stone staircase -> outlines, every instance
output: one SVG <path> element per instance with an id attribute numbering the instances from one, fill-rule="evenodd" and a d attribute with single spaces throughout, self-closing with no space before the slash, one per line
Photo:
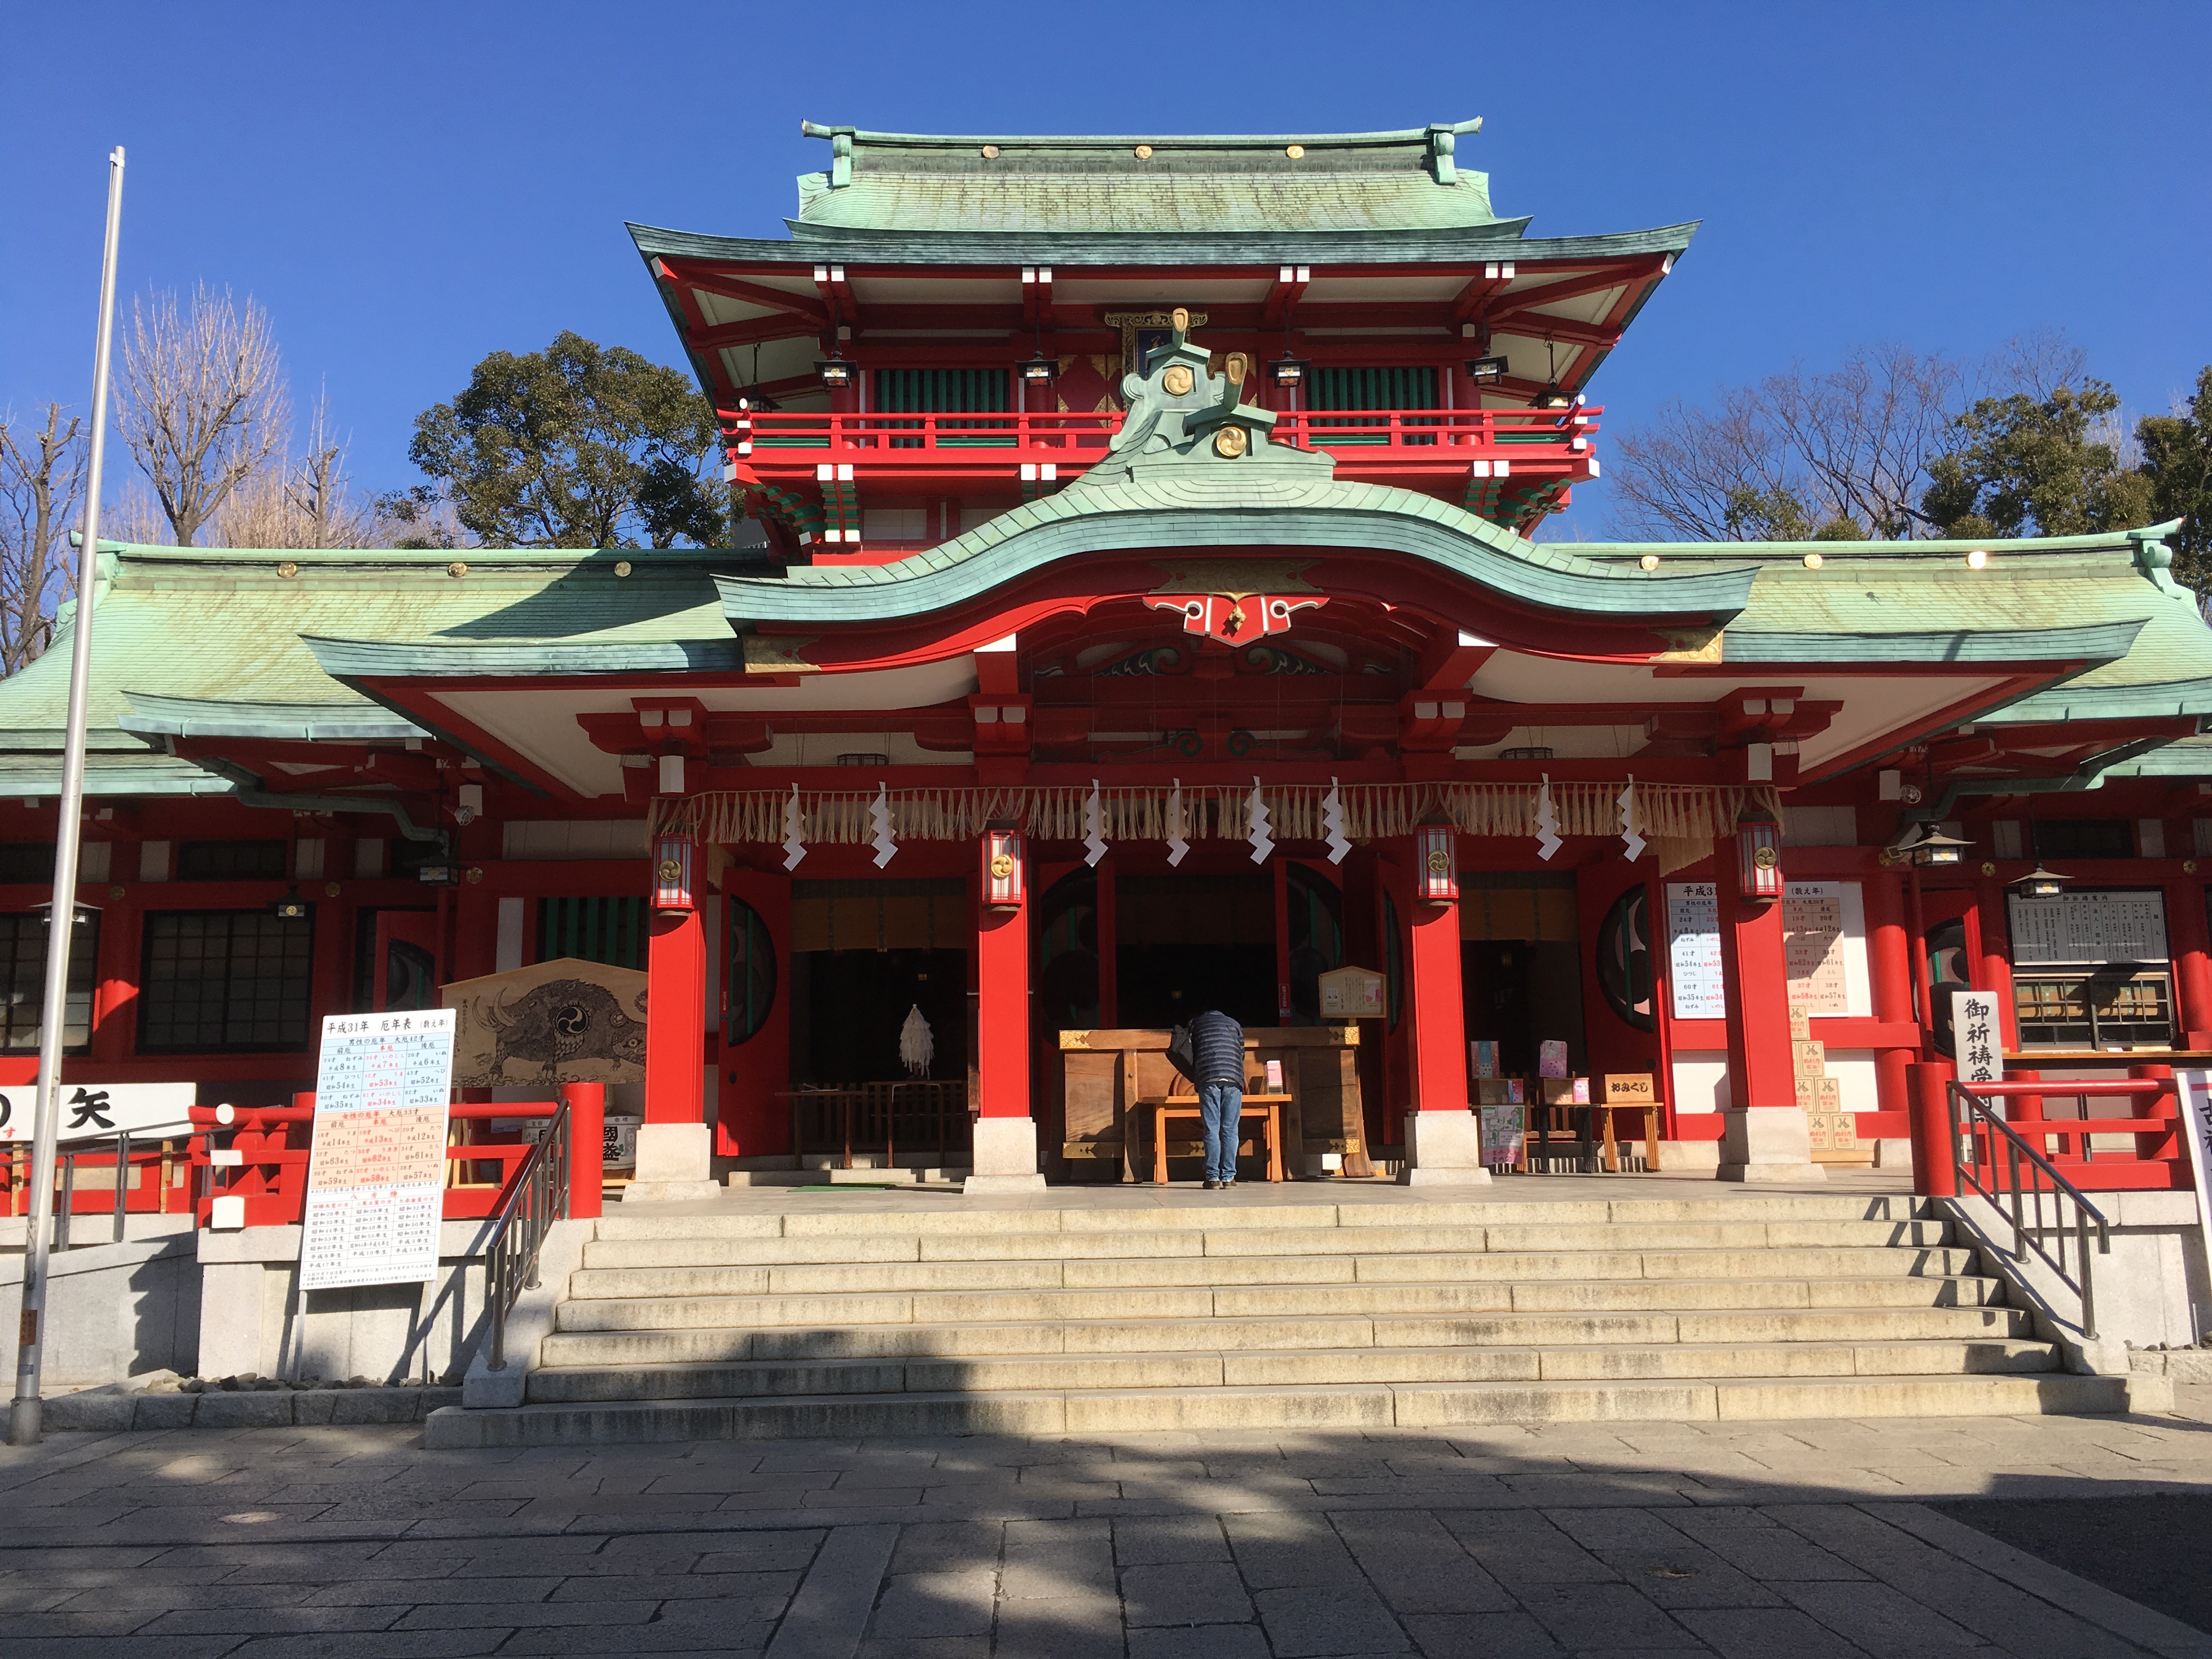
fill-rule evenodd
<path id="1" fill-rule="evenodd" d="M 427 1444 L 448 1447 L 742 1437 L 1462 1426 L 1549 1421 L 1709 1420 L 2124 1412 L 2128 1379 L 2064 1374 L 2057 1354 L 1923 1201 L 1903 1196 L 1743 1196 L 1728 1199 L 980 1208 L 611 1215 L 598 1223 L 516 1408 L 441 1410 L 428 1419 Z"/>

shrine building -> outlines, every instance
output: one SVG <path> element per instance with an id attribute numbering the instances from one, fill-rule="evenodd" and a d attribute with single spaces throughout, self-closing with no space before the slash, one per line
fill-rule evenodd
<path id="1" fill-rule="evenodd" d="M 1601 368 L 1692 249 L 1693 226 L 1550 238 L 1494 210 L 1472 122 L 1355 136 L 932 137 L 808 126 L 829 148 L 783 236 L 758 239 L 631 227 L 644 269 L 720 422 L 742 546 L 731 550 L 279 550 L 102 545 L 67 1079 L 195 1081 L 201 1099 L 271 1105 L 312 1086 L 323 1015 L 434 1005 L 443 985 L 566 959 L 645 972 L 644 1079 L 609 1108 L 639 1118 L 635 1194 L 676 1196 L 833 1162 L 944 1171 L 978 1192 L 1153 1177 L 1139 1103 L 1163 1091 L 1168 1029 L 1210 1005 L 1244 1023 L 1288 1176 L 1486 1180 L 1472 1102 L 1561 1099 L 1587 1079 L 1633 1164 L 1781 1182 L 1902 1156 L 1907 1064 L 1953 1057 L 1952 991 L 1995 992 L 2004 1065 L 2062 1077 L 2212 1049 L 2204 858 L 2212 857 L 2212 635 L 2169 569 L 2172 527 L 2012 542 L 1597 544 L 1543 539 L 1550 515 L 1602 489 Z M 33 1075 L 69 662 L 67 617 L 54 649 L 0 687 L 0 1085 Z M 560 1065 L 549 1032 L 490 1085 L 530 1098 Z"/>

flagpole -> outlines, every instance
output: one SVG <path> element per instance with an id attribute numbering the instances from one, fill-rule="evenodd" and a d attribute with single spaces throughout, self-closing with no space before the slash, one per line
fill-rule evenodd
<path id="1" fill-rule="evenodd" d="M 58 1121 L 59 1071 L 64 1045 L 68 977 L 75 919 L 92 631 L 118 261 L 125 152 L 119 145 L 112 151 L 98 323 L 84 523 L 78 563 L 67 720 L 40 1039 L 31 1193 L 19 1332 L 16 1389 L 9 1415 L 9 1443 L 20 1446 L 37 1443 L 41 1437 L 40 1381 Z M 127 1182 L 127 1171 L 118 1167 L 118 1188 Z"/>

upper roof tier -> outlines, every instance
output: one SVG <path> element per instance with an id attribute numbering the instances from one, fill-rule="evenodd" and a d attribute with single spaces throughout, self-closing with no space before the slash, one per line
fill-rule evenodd
<path id="1" fill-rule="evenodd" d="M 1492 211 L 1486 175 L 1458 165 L 1457 141 L 1480 129 L 1480 119 L 1385 133 L 1226 137 L 957 137 L 878 133 L 805 122 L 802 133 L 831 142 L 830 169 L 799 177 L 800 214 L 791 228 L 799 240 L 825 233 L 957 231 L 1058 234 L 1451 230 L 1505 226 Z"/>

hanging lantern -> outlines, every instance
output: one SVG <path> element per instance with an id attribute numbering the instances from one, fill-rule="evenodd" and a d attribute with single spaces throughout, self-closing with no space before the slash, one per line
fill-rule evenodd
<path id="1" fill-rule="evenodd" d="M 981 900 L 987 908 L 1005 910 L 1019 910 L 1024 902 L 1025 850 L 1021 835 L 1012 829 L 988 829 L 981 840 Z"/>
<path id="2" fill-rule="evenodd" d="M 1455 902 L 1459 896 L 1454 830 L 1449 823 L 1429 823 L 1418 826 L 1415 837 L 1417 861 L 1416 895 L 1422 902 L 1439 905 Z"/>
<path id="3" fill-rule="evenodd" d="M 1778 848 L 1780 826 L 1771 820 L 1752 820 L 1738 823 L 1737 830 L 1741 896 L 1747 900 L 1770 901 L 1780 898 L 1784 882 Z"/>
<path id="4" fill-rule="evenodd" d="M 696 843 L 689 834 L 671 834 L 657 836 L 654 842 L 654 876 L 653 908 L 659 910 L 690 911 L 696 908 L 693 895 Z"/>

